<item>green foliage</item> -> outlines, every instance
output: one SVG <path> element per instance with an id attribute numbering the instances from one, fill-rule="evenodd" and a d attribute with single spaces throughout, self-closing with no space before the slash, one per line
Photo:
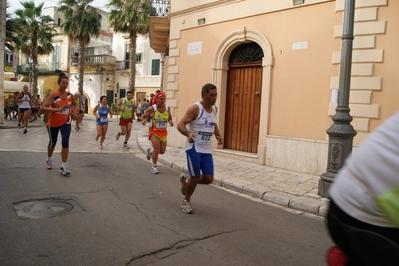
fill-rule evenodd
<path id="1" fill-rule="evenodd" d="M 150 13 L 151 9 L 151 0 L 132 0 L 128 1 L 120 0 L 110 0 L 107 6 L 111 8 L 109 19 L 110 26 L 115 32 L 130 33 L 146 35 L 149 31 L 148 17 Z"/>
<path id="2" fill-rule="evenodd" d="M 60 6 L 58 9 L 58 11 L 63 14 L 63 18 L 61 26 L 62 31 L 68 36 L 71 42 L 76 43 L 78 42 L 83 44 L 85 46 L 89 44 L 91 36 L 99 37 L 101 26 L 101 19 L 102 17 L 95 7 L 88 5 L 94 0 L 62 0 L 59 2 Z"/>
<path id="3" fill-rule="evenodd" d="M 23 8 L 15 11 L 15 19 L 12 20 L 11 29 L 12 34 L 15 38 L 15 43 L 16 48 L 26 55 L 31 56 L 33 62 L 31 71 L 32 75 L 33 89 L 32 93 L 35 97 L 38 91 L 37 84 L 37 80 L 38 72 L 37 67 L 38 59 L 38 55 L 43 55 L 50 54 L 54 49 L 52 42 L 55 30 L 53 28 L 54 21 L 50 16 L 44 15 L 42 13 L 44 2 L 36 6 L 34 0 L 24 1 L 20 2 Z"/>
<path id="4" fill-rule="evenodd" d="M 129 90 L 135 92 L 136 57 L 136 43 L 138 34 L 145 35 L 149 33 L 149 28 L 148 17 L 152 9 L 151 2 L 150 0 L 131 0 L 127 1 L 123 0 L 110 0 L 107 6 L 111 8 L 109 19 L 109 27 L 116 32 L 124 33 L 128 33 L 130 41 L 129 48 L 130 46 L 129 55 Z"/>
<path id="5" fill-rule="evenodd" d="M 24 54 L 33 56 L 50 54 L 54 49 L 52 45 L 52 40 L 55 31 L 52 26 L 54 20 L 49 16 L 42 14 L 44 2 L 37 6 L 36 6 L 34 1 L 20 2 L 24 9 L 19 9 L 15 11 L 16 18 L 9 22 L 9 29 L 16 38 L 16 48 L 20 49 Z"/>
<path id="6" fill-rule="evenodd" d="M 98 37 L 100 34 L 102 17 L 98 10 L 89 4 L 93 2 L 93 0 L 59 0 L 60 7 L 57 10 L 64 15 L 61 24 L 61 29 L 64 34 L 68 36 L 69 40 L 73 43 L 77 43 L 79 52 L 78 65 L 79 78 L 78 87 L 79 92 L 83 94 L 83 80 L 84 74 L 85 54 L 84 49 L 90 42 L 92 36 Z"/>

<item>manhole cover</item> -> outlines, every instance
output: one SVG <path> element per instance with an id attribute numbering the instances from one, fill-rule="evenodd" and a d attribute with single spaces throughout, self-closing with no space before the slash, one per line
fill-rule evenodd
<path id="1" fill-rule="evenodd" d="M 25 201 L 17 203 L 14 203 L 14 207 L 16 211 L 18 217 L 22 219 L 34 219 L 49 218 L 63 215 L 67 213 L 80 212 L 84 210 L 72 199 L 65 200 L 59 199 L 44 199 L 42 200 L 37 200 Z"/>

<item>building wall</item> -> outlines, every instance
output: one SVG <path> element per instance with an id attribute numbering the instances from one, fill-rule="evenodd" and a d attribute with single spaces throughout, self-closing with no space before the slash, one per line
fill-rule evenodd
<path id="1" fill-rule="evenodd" d="M 264 52 L 263 70 L 261 125 L 258 152 L 254 159 L 259 163 L 298 171 L 320 174 L 325 171 L 327 156 L 327 145 L 328 137 L 325 132 L 332 123 L 331 117 L 335 112 L 334 89 L 338 89 L 340 55 L 344 0 L 330 1 L 306 1 L 305 5 L 293 6 L 291 0 L 271 1 L 198 1 L 194 2 L 173 0 L 171 5 L 169 56 L 166 62 L 167 103 L 172 107 L 176 122 L 181 119 L 189 105 L 201 98 L 200 91 L 203 84 L 211 82 L 218 86 L 219 125 L 223 133 L 226 80 L 228 73 L 227 59 L 230 53 L 235 47 L 244 42 L 255 41 L 261 46 Z M 351 114 L 354 118 L 353 124 L 358 133 L 354 140 L 355 145 L 360 144 L 377 126 L 398 108 L 393 99 L 397 99 L 397 66 L 394 62 L 398 54 L 396 47 L 398 23 L 395 13 L 399 5 L 398 1 L 377 0 L 358 0 L 356 6 L 354 51 L 350 102 Z M 168 141 L 169 145 L 181 146 L 183 137 L 172 128 Z M 198 18 L 205 18 L 205 24 L 198 25 Z"/>
<path id="2" fill-rule="evenodd" d="M 136 44 L 136 54 L 142 53 L 141 62 L 136 64 L 135 91 L 134 99 L 137 101 L 137 95 L 142 95 L 143 92 L 149 100 L 151 93 L 155 93 L 156 90 L 160 89 L 162 69 L 160 67 L 160 75 L 152 75 L 151 68 L 152 64 L 152 60 L 157 59 L 161 60 L 161 55 L 154 52 L 154 50 L 150 48 L 149 37 L 145 36 L 139 35 Z M 125 60 L 126 50 L 126 45 L 130 42 L 127 34 L 114 33 L 113 48 L 113 55 L 115 56 L 117 61 L 121 61 Z M 128 90 L 129 84 L 129 69 L 124 70 L 117 70 L 115 80 L 119 85 L 119 89 L 123 89 Z M 140 97 L 141 101 L 142 97 Z"/>

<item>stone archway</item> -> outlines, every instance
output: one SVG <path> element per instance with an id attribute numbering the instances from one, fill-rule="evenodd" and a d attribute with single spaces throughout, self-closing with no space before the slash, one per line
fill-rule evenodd
<path id="1" fill-rule="evenodd" d="M 49 91 L 52 92 L 58 89 L 58 76 L 49 76 L 51 77 L 47 77 L 43 82 L 42 89 L 43 97 L 45 97 Z"/>
<path id="2" fill-rule="evenodd" d="M 213 60 L 212 73 L 212 82 L 217 86 L 219 93 L 218 101 L 217 104 L 219 108 L 218 125 L 220 125 L 221 132 L 224 132 L 224 118 L 226 114 L 227 81 L 229 68 L 228 65 L 228 60 L 231 53 L 238 45 L 250 42 L 255 42 L 262 48 L 264 55 L 262 62 L 262 82 L 261 86 L 262 100 L 260 109 L 260 115 L 259 136 L 257 154 L 257 160 L 259 164 L 266 164 L 266 137 L 268 133 L 268 125 L 270 105 L 271 79 L 271 69 L 273 62 L 273 58 L 271 46 L 268 40 L 264 34 L 256 30 L 248 28 L 242 28 L 231 33 L 222 40 L 216 49 Z"/>

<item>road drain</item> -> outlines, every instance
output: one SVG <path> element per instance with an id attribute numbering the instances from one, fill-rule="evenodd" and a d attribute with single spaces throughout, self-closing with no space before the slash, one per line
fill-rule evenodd
<path id="1" fill-rule="evenodd" d="M 44 199 L 40 200 L 32 200 L 14 203 L 14 208 L 17 214 L 20 219 L 35 219 L 50 218 L 72 213 L 81 212 L 85 211 L 77 204 L 77 202 L 72 199 L 62 200 L 64 199 Z"/>

